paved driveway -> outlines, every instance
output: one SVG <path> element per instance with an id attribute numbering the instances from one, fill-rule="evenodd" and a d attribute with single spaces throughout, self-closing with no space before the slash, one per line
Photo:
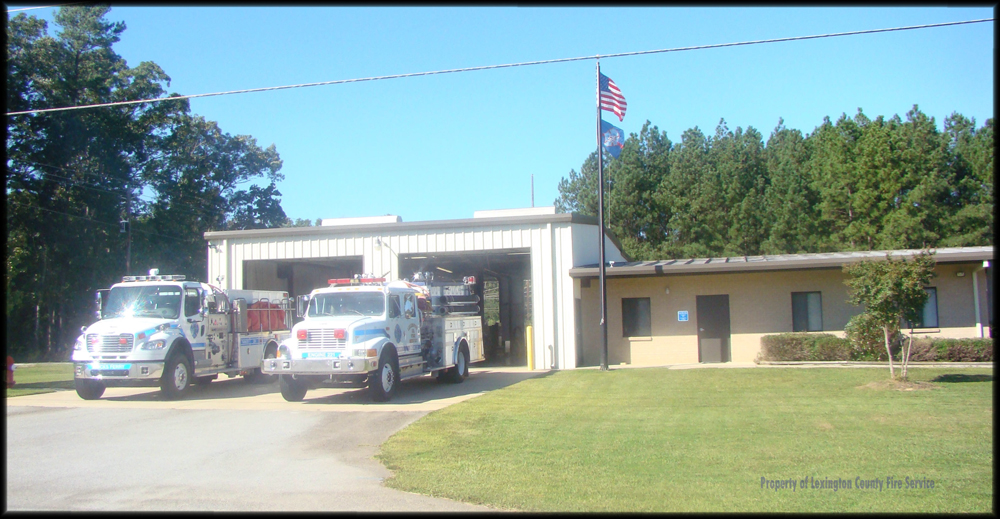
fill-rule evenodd
<path id="1" fill-rule="evenodd" d="M 397 431 L 431 411 L 537 375 L 521 369 L 474 368 L 463 385 L 438 384 L 428 377 L 403 382 L 399 396 L 389 403 L 372 403 L 364 390 L 324 389 L 310 391 L 303 403 L 284 402 L 275 385 L 255 386 L 238 379 L 216 381 L 180 401 L 164 401 L 156 388 L 109 388 L 100 401 L 83 401 L 72 390 L 7 399 L 7 510 L 238 511 L 485 511 L 489 508 L 392 490 L 380 484 L 391 473 L 372 457 L 380 444 Z"/>

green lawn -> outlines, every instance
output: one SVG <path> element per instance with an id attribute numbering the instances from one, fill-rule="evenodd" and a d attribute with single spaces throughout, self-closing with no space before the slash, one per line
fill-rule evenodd
<path id="1" fill-rule="evenodd" d="M 73 373 L 73 363 L 66 362 L 64 363 L 41 363 L 25 365 L 15 365 L 14 378 L 16 383 L 13 389 L 6 389 L 6 397 L 12 397 L 51 392 L 58 390 L 74 390 Z"/>
<path id="2" fill-rule="evenodd" d="M 507 509 L 534 511 L 661 512 L 993 512 L 992 369 L 911 368 L 911 380 L 933 382 L 937 389 L 905 391 L 861 387 L 889 377 L 883 369 L 713 369 L 673 370 L 639 369 L 564 371 L 526 381 L 429 414 L 393 436 L 382 447 L 379 459 L 394 472 L 388 487 Z M 849 480 L 851 489 L 803 488 L 775 490 L 762 487 L 762 477 L 768 480 Z M 857 479 L 882 481 L 882 491 L 856 488 Z M 933 481 L 933 488 L 905 488 L 906 478 Z M 885 488 L 889 477 L 904 484 L 904 488 Z"/>

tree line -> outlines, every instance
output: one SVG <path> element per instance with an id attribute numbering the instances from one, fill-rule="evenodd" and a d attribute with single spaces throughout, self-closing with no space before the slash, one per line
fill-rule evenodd
<path id="1" fill-rule="evenodd" d="M 282 179 L 282 162 L 275 146 L 261 147 L 252 136 L 225 134 L 217 124 L 191 112 L 187 99 L 11 116 L 7 117 L 6 209 L 7 213 L 7 348 L 20 360 L 65 360 L 81 326 L 93 322 L 94 290 L 107 287 L 126 274 L 144 274 L 149 267 L 202 280 L 207 270 L 205 231 L 294 226 L 282 209 L 276 183 Z M 156 64 L 147 60 L 132 68 L 112 48 L 126 28 L 125 23 L 107 21 L 109 6 L 65 5 L 54 14 L 55 31 L 43 20 L 23 14 L 7 18 L 7 111 L 11 112 L 177 96 L 165 93 L 171 78 Z"/>
<path id="2" fill-rule="evenodd" d="M 710 137 L 696 127 L 684 132 L 679 143 L 673 143 L 647 120 L 639 134 L 630 134 L 617 160 L 605 155 L 605 225 L 619 238 L 625 253 L 638 260 L 868 250 L 993 245 L 993 169 L 994 153 L 993 118 L 977 129 L 975 121 L 955 112 L 944 120 L 943 130 L 915 105 L 902 120 L 899 116 L 868 118 L 860 108 L 853 118 L 843 115 L 834 123 L 828 116 L 810 135 L 785 127 L 781 119 L 766 142 L 755 128 L 730 130 L 723 119 Z M 578 171 L 573 170 L 558 185 L 557 211 L 597 215 L 597 154 L 593 152 Z"/>

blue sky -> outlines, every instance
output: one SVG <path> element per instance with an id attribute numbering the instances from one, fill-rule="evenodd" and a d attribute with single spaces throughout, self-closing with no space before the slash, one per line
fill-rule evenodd
<path id="1" fill-rule="evenodd" d="M 289 218 L 339 218 L 393 214 L 407 221 L 472 218 L 474 211 L 531 207 L 534 174 L 534 206 L 550 206 L 558 196 L 558 183 L 596 149 L 596 84 L 594 60 L 192 99 L 192 112 L 217 122 L 226 133 L 252 135 L 263 148 L 274 143 L 283 160 L 282 205 Z M 108 18 L 128 25 L 115 49 L 131 66 L 154 60 L 172 79 L 167 91 L 194 94 L 470 67 L 991 18 L 993 8 L 897 7 L 875 8 L 716 8 L 320 7 L 270 7 L 114 6 Z M 915 103 L 939 124 L 953 111 L 975 119 L 978 127 L 994 115 L 994 30 L 992 22 L 941 28 L 602 59 L 601 70 L 618 84 L 629 105 L 624 121 L 605 111 L 603 119 L 636 134 L 647 119 L 677 143 L 685 130 L 696 127 L 711 135 L 723 117 L 730 129 L 754 127 L 767 138 L 782 117 L 785 125 L 810 134 L 826 116 L 854 115 L 860 106 L 868 117 L 904 115 Z M 51 22 L 54 8 L 23 11 Z M 8 3 L 8 10 L 28 6 Z"/>

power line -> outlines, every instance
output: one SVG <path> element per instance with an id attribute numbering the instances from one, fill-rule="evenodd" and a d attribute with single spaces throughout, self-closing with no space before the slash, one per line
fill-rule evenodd
<path id="1" fill-rule="evenodd" d="M 60 7 L 68 5 L 75 5 L 83 2 L 79 2 L 77 3 L 60 4 L 49 6 L 42 6 L 22 8 L 12 9 L 7 9 L 7 12 L 27 11 L 28 10 L 41 9 L 57 7 Z"/>
<path id="2" fill-rule="evenodd" d="M 84 220 L 103 225 L 112 226 L 120 226 L 120 223 L 116 224 L 71 214 L 41 207 L 35 204 L 11 201 L 11 204 L 16 205 L 30 207 L 40 210 L 62 215 L 78 219 Z M 189 241 L 189 240 L 175 236 L 161 234 L 143 230 L 135 229 L 135 232 L 156 236 L 173 239 L 180 241 Z"/>
<path id="3" fill-rule="evenodd" d="M 660 53 L 710 49 L 717 48 L 815 39 L 930 28 L 987 22 L 993 22 L 992 18 L 984 19 L 879 29 L 782 38 L 663 49 L 557 59 L 433 71 L 372 77 L 258 88 L 150 99 L 32 110 L 16 112 L 7 112 L 9 116 L 124 105 L 227 95 L 340 84 L 381 80 L 496 69 L 587 60 L 593 60 Z"/>
<path id="4" fill-rule="evenodd" d="M 125 198 L 126 195 L 119 194 L 118 192 L 108 189 L 94 186 L 71 178 L 62 176 L 49 172 L 42 172 L 38 170 L 34 170 L 29 173 L 39 172 L 45 176 L 33 177 L 33 179 L 38 180 L 57 182 L 80 188 L 105 192 L 109 193 L 119 198 Z M 74 173 L 64 168 L 43 164 L 25 160 L 19 160 L 19 162 L 56 169 L 56 170 Z M 150 203 L 154 203 L 156 200 L 148 200 L 137 194 L 136 198 L 144 202 Z M 84 172 L 85 175 L 91 175 L 91 174 Z"/>

